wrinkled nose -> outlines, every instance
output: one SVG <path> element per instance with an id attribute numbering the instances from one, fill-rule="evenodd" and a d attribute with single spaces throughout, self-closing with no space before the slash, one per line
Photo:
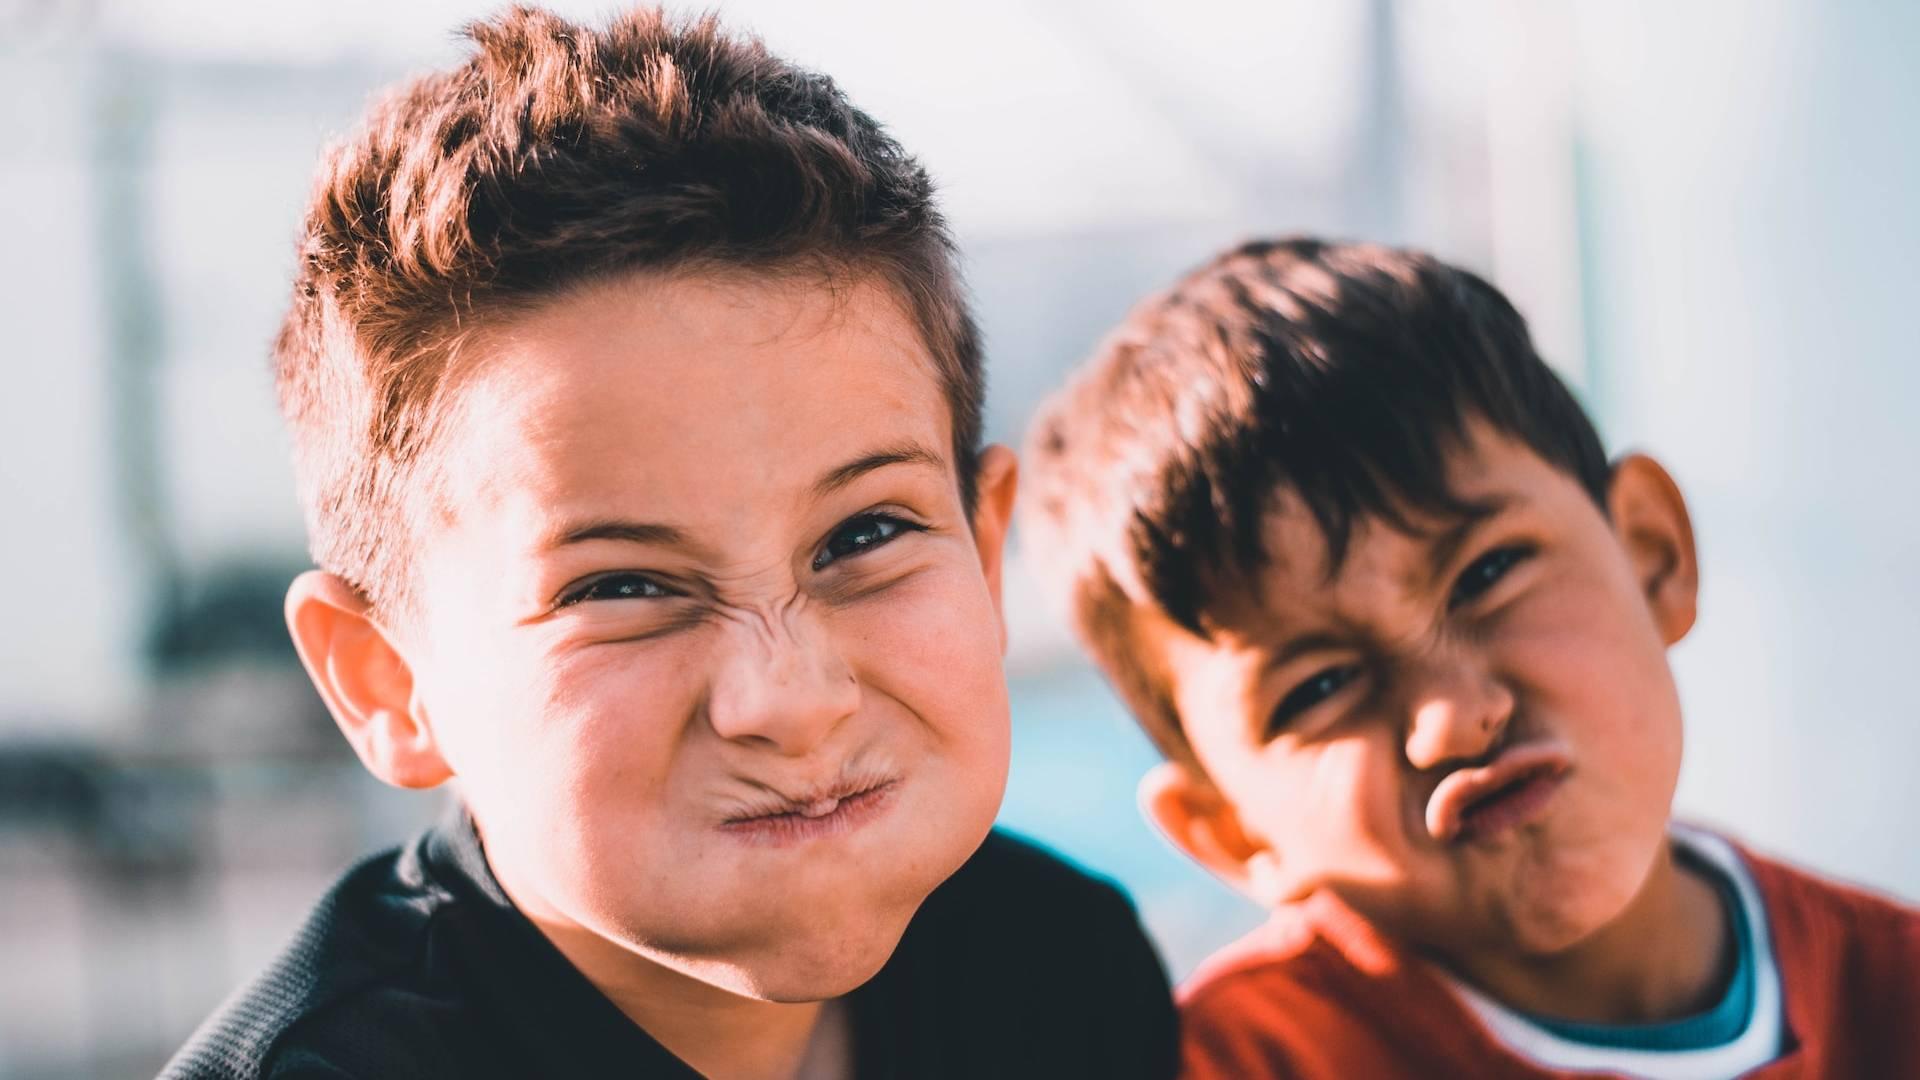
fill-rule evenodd
<path id="1" fill-rule="evenodd" d="M 1410 676 L 1406 707 L 1408 711 L 1405 751 L 1409 763 L 1422 771 L 1448 763 L 1477 760 L 1498 746 L 1514 713 L 1515 699 L 1512 690 L 1469 656 L 1454 654 L 1426 659 Z"/>
<path id="2" fill-rule="evenodd" d="M 814 750 L 859 706 L 860 688 L 852 670 L 840 654 L 826 629 L 805 614 L 780 613 L 741 620 L 727 627 L 722 657 L 712 679 L 707 702 L 708 719 L 713 730 L 725 739 L 764 745 L 787 755 L 802 756 Z"/>

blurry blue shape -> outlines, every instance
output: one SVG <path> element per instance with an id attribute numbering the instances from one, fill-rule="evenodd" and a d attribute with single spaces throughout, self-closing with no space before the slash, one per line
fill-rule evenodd
<path id="1" fill-rule="evenodd" d="M 1160 757 L 1096 672 L 1078 665 L 1015 680 L 1011 688 L 1013 724 L 1012 770 L 999 824 L 1038 840 L 1090 870 L 1117 881 L 1130 893 L 1175 978 L 1183 977 L 1204 956 L 1255 925 L 1262 915 L 1168 845 L 1141 816 L 1134 793 L 1139 779 Z"/>

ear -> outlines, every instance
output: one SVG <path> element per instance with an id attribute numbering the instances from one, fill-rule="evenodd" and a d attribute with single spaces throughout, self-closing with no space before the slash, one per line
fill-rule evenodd
<path id="1" fill-rule="evenodd" d="M 1297 898 L 1281 870 L 1278 853 L 1246 829 L 1233 806 L 1210 781 L 1183 764 L 1163 761 L 1144 775 L 1137 790 L 1142 812 L 1172 844 L 1229 885 L 1266 907 Z"/>
<path id="2" fill-rule="evenodd" d="M 1698 563 L 1692 527 L 1683 496 L 1666 470 L 1650 457 L 1634 453 L 1614 463 L 1607 497 L 1614 531 L 1626 551 L 1654 619 L 1667 645 L 1677 643 L 1693 626 L 1697 613 Z"/>
<path id="3" fill-rule="evenodd" d="M 368 770 L 384 782 L 402 788 L 431 788 L 452 776 L 415 701 L 413 672 L 387 630 L 375 622 L 366 599 L 337 575 L 310 570 L 294 579 L 285 601 L 285 616 L 296 648 L 311 679 L 345 737 Z"/>
<path id="4" fill-rule="evenodd" d="M 1009 448 L 996 444 L 985 447 L 980 455 L 976 473 L 976 495 L 972 526 L 975 543 L 996 611 L 1001 621 L 1002 650 L 1006 648 L 1006 632 L 1002 593 L 1003 566 L 1006 540 L 1017 487 L 1017 458 Z"/>

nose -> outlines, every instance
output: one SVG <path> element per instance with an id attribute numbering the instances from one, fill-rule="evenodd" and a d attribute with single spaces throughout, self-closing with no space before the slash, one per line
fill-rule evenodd
<path id="1" fill-rule="evenodd" d="M 1450 762 L 1474 760 L 1487 754 L 1500 743 L 1512 718 L 1516 700 L 1510 688 L 1465 650 L 1454 649 L 1426 657 L 1409 668 L 1405 754 L 1412 767 L 1424 771 Z"/>
<path id="2" fill-rule="evenodd" d="M 802 756 L 817 748 L 860 704 L 860 687 L 850 666 L 835 646 L 828 629 L 803 611 L 757 613 L 731 622 L 726 628 L 724 653 L 711 682 L 707 703 L 708 720 L 713 730 L 725 739 L 765 746 L 790 756 Z"/>

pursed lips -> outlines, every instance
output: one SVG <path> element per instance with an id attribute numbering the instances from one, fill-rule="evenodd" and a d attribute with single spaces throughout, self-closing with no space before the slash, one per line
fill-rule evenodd
<path id="1" fill-rule="evenodd" d="M 848 832 L 872 819 L 891 804 L 902 780 L 895 773 L 864 770 L 828 785 L 791 791 L 767 784 L 754 784 L 760 791 L 758 796 L 744 801 L 739 808 L 724 815 L 719 827 L 724 832 L 760 843 L 783 844 Z"/>
<path id="2" fill-rule="evenodd" d="M 800 789 L 799 794 L 789 794 L 783 789 L 773 784 L 755 784 L 764 794 L 763 798 L 751 801 L 743 811 L 730 814 L 725 819 L 729 822 L 745 821 L 765 817 L 791 815 L 818 817 L 831 813 L 839 802 L 856 797 L 893 781 L 894 777 L 887 774 L 859 774 L 831 784 Z"/>
<path id="3" fill-rule="evenodd" d="M 1431 836 L 1442 843 L 1494 836 L 1538 818 L 1573 767 L 1571 755 L 1555 740 L 1512 745 L 1485 765 L 1458 769 L 1443 778 L 1429 797 L 1425 810 L 1425 824 Z"/>

